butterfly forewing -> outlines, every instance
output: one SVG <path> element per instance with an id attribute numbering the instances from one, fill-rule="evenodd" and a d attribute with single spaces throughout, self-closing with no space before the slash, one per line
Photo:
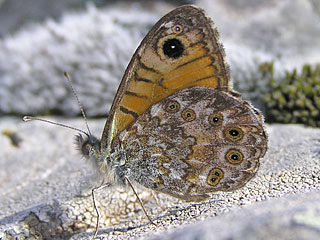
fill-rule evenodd
<path id="1" fill-rule="evenodd" d="M 125 73 L 110 111 L 109 117 L 104 130 L 102 138 L 102 149 L 109 147 L 114 138 L 131 124 L 144 112 L 152 105 L 169 96 L 178 90 L 187 88 L 193 86 L 203 86 L 213 88 L 217 88 L 223 91 L 230 91 L 230 77 L 228 69 L 224 59 L 225 54 L 222 46 L 219 41 L 218 33 L 212 22 L 201 9 L 191 5 L 187 5 L 176 9 L 166 15 L 153 27 L 139 46 L 130 63 Z"/>

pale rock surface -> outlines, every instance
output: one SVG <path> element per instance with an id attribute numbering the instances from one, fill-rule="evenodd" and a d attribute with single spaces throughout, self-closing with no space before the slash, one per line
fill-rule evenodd
<path id="1" fill-rule="evenodd" d="M 320 154 L 320 130 L 299 125 L 275 125 L 266 126 L 269 137 L 269 149 L 256 176 L 243 188 L 233 192 L 214 193 L 210 200 L 200 203 L 188 203 L 160 194 L 155 194 L 158 200 L 147 190 L 138 188 L 140 197 L 144 200 L 146 209 L 158 226 L 151 225 L 146 219 L 131 190 L 115 188 L 102 190 L 98 195 L 98 202 L 102 215 L 99 236 L 108 239 L 220 239 L 241 237 L 252 239 L 259 237 L 263 239 L 292 239 L 290 233 L 300 237 L 306 232 L 311 240 L 320 238 L 319 210 L 320 170 L 319 164 Z M 90 194 L 91 187 L 100 184 L 95 179 L 95 174 L 88 163 L 80 157 L 74 148 L 73 131 L 37 122 L 22 123 L 20 119 L 12 118 L 0 118 L 0 132 L 9 129 L 17 134 L 22 140 L 20 147 L 13 146 L 8 137 L 0 134 L 0 143 L 2 147 L 0 154 L 0 178 L 1 182 L 0 195 L 0 232 L 5 240 L 10 236 L 31 238 L 37 236 L 54 239 L 88 239 L 93 233 L 96 219 Z M 88 121 L 93 133 L 99 136 L 103 128 L 105 119 Z M 72 126 L 84 129 L 83 119 L 68 120 L 60 118 L 51 120 L 62 122 Z"/>

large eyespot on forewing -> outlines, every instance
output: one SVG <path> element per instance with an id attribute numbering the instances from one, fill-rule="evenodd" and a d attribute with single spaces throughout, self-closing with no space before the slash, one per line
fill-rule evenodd
<path id="1" fill-rule="evenodd" d="M 182 56 L 184 51 L 184 47 L 182 43 L 179 39 L 175 38 L 171 38 L 171 39 L 166 40 L 163 45 L 162 48 L 164 55 L 170 58 L 174 58 L 174 59 L 178 58 Z"/>

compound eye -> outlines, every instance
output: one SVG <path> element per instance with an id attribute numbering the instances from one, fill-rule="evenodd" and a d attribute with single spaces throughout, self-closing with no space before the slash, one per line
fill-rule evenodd
<path id="1" fill-rule="evenodd" d="M 81 149 L 81 154 L 82 152 L 83 156 L 88 157 L 89 155 L 90 149 L 91 151 L 91 146 L 88 141 L 86 141 L 82 144 Z"/>

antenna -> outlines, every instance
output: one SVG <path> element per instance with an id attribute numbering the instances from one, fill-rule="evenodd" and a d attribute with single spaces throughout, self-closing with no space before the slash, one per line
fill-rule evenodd
<path id="1" fill-rule="evenodd" d="M 76 99 L 81 112 L 85 122 L 88 132 L 90 136 L 92 135 L 88 125 L 87 118 L 85 114 L 84 110 L 79 99 L 75 90 L 73 87 L 71 80 L 68 73 L 66 72 L 64 72 L 64 75 L 69 83 L 69 84 Z"/>
<path id="2" fill-rule="evenodd" d="M 21 119 L 25 122 L 35 120 L 44 122 L 55 125 L 67 128 L 80 132 L 84 134 L 88 137 L 92 136 L 91 132 L 89 128 L 86 115 L 75 90 L 73 87 L 71 80 L 68 74 L 69 73 L 64 72 L 64 75 L 69 83 L 70 86 L 74 96 L 75 96 L 76 99 L 81 112 L 85 122 L 88 132 L 89 133 L 87 133 L 82 130 L 78 129 L 74 127 L 68 126 L 64 124 L 59 123 L 48 120 L 30 116 L 25 116 Z"/>
<path id="3" fill-rule="evenodd" d="M 30 116 L 25 116 L 21 119 L 25 122 L 35 120 L 44 122 L 55 125 L 67 128 L 80 132 L 84 134 L 88 137 L 90 136 L 89 134 L 81 130 L 70 126 L 55 122 L 44 119 L 39 118 Z"/>

